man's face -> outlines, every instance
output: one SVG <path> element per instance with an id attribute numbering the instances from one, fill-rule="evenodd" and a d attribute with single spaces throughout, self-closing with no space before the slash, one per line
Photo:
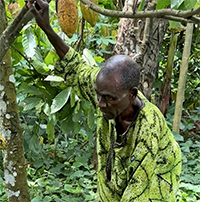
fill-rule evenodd
<path id="1" fill-rule="evenodd" d="M 120 84 L 119 76 L 115 75 L 116 76 L 110 75 L 111 76 L 105 75 L 100 72 L 97 76 L 96 80 L 95 89 L 97 96 L 98 106 L 103 114 L 104 117 L 108 119 L 114 119 L 127 109 L 130 104 L 130 98 L 129 100 L 130 95 L 129 91 L 121 89 Z"/>

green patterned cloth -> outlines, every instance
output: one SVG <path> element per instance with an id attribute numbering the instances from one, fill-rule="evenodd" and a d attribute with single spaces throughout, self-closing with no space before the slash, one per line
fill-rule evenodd
<path id="1" fill-rule="evenodd" d="M 64 77 L 68 85 L 72 86 L 76 91 L 77 95 L 82 99 L 86 99 L 93 105 L 97 112 L 97 143 L 98 165 L 98 188 L 97 192 L 98 198 L 98 202 L 156 202 L 160 201 L 167 202 L 176 202 L 176 194 L 179 187 L 179 183 L 181 170 L 181 151 L 166 123 L 162 114 L 156 106 L 151 103 L 139 92 L 138 97 L 144 101 L 144 107 L 140 112 L 136 120 L 128 127 L 127 131 L 123 134 L 120 142 L 116 142 L 116 132 L 114 120 L 105 120 L 97 106 L 96 95 L 94 89 L 95 78 L 99 70 L 99 67 L 88 67 L 86 63 L 82 60 L 79 54 L 71 48 L 62 60 L 58 62 L 55 68 L 56 72 Z"/>

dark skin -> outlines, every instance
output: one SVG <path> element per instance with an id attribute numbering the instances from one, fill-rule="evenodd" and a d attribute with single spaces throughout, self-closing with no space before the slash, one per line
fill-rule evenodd
<path id="1" fill-rule="evenodd" d="M 137 95 L 138 91 L 135 87 L 130 90 L 125 90 L 120 87 L 121 85 L 120 76 L 120 72 L 116 72 L 115 74 L 108 75 L 104 75 L 101 71 L 98 74 L 96 79 L 95 90 L 97 94 L 98 106 L 102 112 L 105 118 L 110 119 L 115 119 L 117 132 L 119 135 L 125 132 L 130 124 L 131 124 L 135 116 L 142 106 L 142 102 L 138 97 Z"/>
<path id="2" fill-rule="evenodd" d="M 110 119 L 115 119 L 117 132 L 119 135 L 125 132 L 135 117 L 138 111 L 142 105 L 142 101 L 138 98 L 137 93 L 138 93 L 137 88 L 133 88 L 129 90 L 125 90 L 120 87 L 120 67 L 119 71 L 114 73 L 115 74 L 106 75 L 100 71 L 98 74 L 96 79 L 95 90 L 97 94 L 98 106 L 102 112 L 105 118 Z M 35 7 L 35 5 L 31 5 L 28 1 L 27 6 L 33 14 L 39 27 L 44 31 L 52 45 L 53 45 L 60 59 L 62 59 L 69 49 L 69 46 L 55 33 L 50 24 L 49 19 L 49 7 L 48 3 L 41 0 L 36 0 L 36 2 L 40 8 L 38 11 Z M 114 66 L 119 62 L 117 61 L 126 60 L 126 57 L 119 56 L 115 56 L 110 62 L 110 65 Z"/>

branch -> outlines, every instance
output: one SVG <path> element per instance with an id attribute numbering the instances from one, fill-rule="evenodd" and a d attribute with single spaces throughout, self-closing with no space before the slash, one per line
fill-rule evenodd
<path id="1" fill-rule="evenodd" d="M 25 5 L 17 16 L 12 22 L 3 32 L 0 36 L 0 45 L 1 49 L 0 54 L 0 64 L 1 64 L 6 53 L 9 48 L 14 41 L 15 40 L 22 29 L 33 17 L 33 15 L 30 11 Z M 31 3 L 32 3 L 35 1 L 33 0 L 28 1 Z M 49 3 L 52 0 L 48 0 Z"/>
<path id="2" fill-rule="evenodd" d="M 160 18 L 165 18 L 163 19 L 178 21 L 184 24 L 189 23 L 193 23 L 197 24 L 200 23 L 200 18 L 197 17 L 193 15 L 200 13 L 200 7 L 187 11 L 183 11 L 167 9 L 157 10 L 146 11 L 138 12 L 132 13 L 134 12 L 127 12 L 110 10 L 106 9 L 102 9 L 101 7 L 97 6 L 88 0 L 79 0 L 83 3 L 88 5 L 88 7 L 95 11 L 104 15 L 107 16 L 122 18 L 151 18 L 155 17 Z M 13 21 L 4 31 L 0 37 L 0 45 L 1 49 L 0 54 L 0 63 L 2 63 L 4 55 L 5 55 L 10 46 L 14 41 L 22 29 L 33 17 L 32 13 L 30 12 L 26 6 L 24 6 L 21 11 Z M 31 4 L 34 0 L 30 0 Z M 49 3 L 52 0 L 48 0 Z"/>
<path id="3" fill-rule="evenodd" d="M 22 29 L 33 17 L 32 13 L 30 12 L 26 6 L 24 6 L 21 11 L 17 16 L 12 22 L 3 32 L 0 37 L 0 45 L 1 49 L 0 54 L 0 61 L 2 61 L 5 54 L 6 53 L 10 46 L 14 41 Z"/>
<path id="4" fill-rule="evenodd" d="M 160 18 L 164 18 L 168 19 L 170 15 L 175 17 L 174 19 L 182 21 L 184 19 L 188 22 L 187 18 L 191 18 L 189 19 L 190 23 L 191 21 L 195 23 L 200 23 L 200 19 L 197 18 L 193 19 L 192 16 L 193 16 L 200 13 L 200 7 L 186 11 L 175 10 L 169 9 L 153 10 L 149 11 L 131 12 L 118 11 L 106 9 L 104 9 L 94 4 L 88 0 L 79 0 L 93 10 L 106 16 L 122 18 L 154 18 L 152 17 Z"/>

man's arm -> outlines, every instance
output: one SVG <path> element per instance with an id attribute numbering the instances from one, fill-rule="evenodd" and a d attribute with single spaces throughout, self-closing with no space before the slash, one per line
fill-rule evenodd
<path id="1" fill-rule="evenodd" d="M 68 45 L 58 36 L 52 28 L 49 21 L 49 7 L 48 3 L 42 0 L 36 0 L 37 8 L 39 5 L 39 10 L 37 9 L 36 8 L 34 4 L 27 3 L 27 7 L 30 9 L 34 16 L 39 27 L 44 31 L 52 45 L 53 45 L 60 59 L 62 59 L 69 49 Z"/>

